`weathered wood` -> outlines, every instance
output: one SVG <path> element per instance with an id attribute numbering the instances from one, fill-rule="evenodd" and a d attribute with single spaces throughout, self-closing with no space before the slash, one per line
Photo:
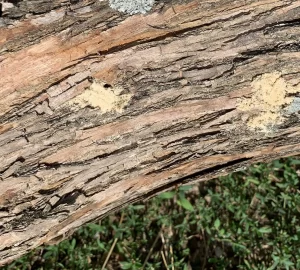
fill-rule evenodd
<path id="1" fill-rule="evenodd" d="M 87 0 L 83 1 L 42 0 L 38 1 L 18 1 L 10 8 L 6 5 L 0 20 L 0 154 L 1 158 L 0 205 L 0 263 L 4 264 L 41 244 L 61 241 L 82 224 L 99 218 L 129 203 L 150 197 L 177 184 L 206 180 L 246 166 L 252 163 L 300 153 L 298 106 L 300 87 L 300 1 L 266 0 L 166 1 L 165 6 L 159 3 L 146 15 L 128 16 L 112 10 L 106 1 Z"/>

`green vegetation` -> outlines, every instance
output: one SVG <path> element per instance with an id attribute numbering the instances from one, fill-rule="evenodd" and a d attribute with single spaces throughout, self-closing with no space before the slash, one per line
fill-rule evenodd
<path id="1" fill-rule="evenodd" d="M 297 170 L 300 165 L 300 160 L 289 158 L 282 160 L 277 160 L 270 164 L 260 164 L 253 166 L 247 170 L 236 173 L 194 186 L 182 186 L 173 191 L 165 192 L 143 204 L 139 203 L 128 207 L 120 212 L 106 218 L 97 224 L 89 224 L 83 227 L 74 234 L 72 239 L 66 240 L 55 246 L 47 246 L 41 247 L 2 269 L 185 269 L 300 269 L 300 185 Z M 106 267 L 102 268 L 106 261 Z"/>

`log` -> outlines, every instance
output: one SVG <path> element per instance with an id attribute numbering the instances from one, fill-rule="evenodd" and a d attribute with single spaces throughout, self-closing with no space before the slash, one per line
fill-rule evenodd
<path id="1" fill-rule="evenodd" d="M 0 15 L 0 186 L 0 265 L 5 264 L 42 244 L 57 243 L 72 234 L 79 226 L 100 218 L 130 203 L 147 199 L 176 185 L 203 181 L 241 169 L 255 163 L 300 153 L 299 126 L 300 58 L 300 1 L 272 0 L 216 1 L 190 0 L 156 1 L 152 9 L 144 14 L 128 14 L 112 9 L 107 1 L 79 0 L 17 0 L 3 3 Z"/>

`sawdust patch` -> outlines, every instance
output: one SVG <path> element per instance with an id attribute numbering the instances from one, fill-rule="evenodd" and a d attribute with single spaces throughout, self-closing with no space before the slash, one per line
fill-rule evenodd
<path id="1" fill-rule="evenodd" d="M 252 129 L 259 129 L 266 132 L 273 128 L 275 126 L 283 122 L 284 118 L 283 117 L 284 112 L 283 107 L 293 101 L 293 97 L 288 97 L 288 93 L 289 94 L 300 92 L 300 85 L 294 86 L 287 83 L 281 76 L 281 72 L 274 72 L 261 75 L 254 79 L 251 85 L 253 90 L 253 94 L 251 98 L 245 98 L 238 100 L 238 104 L 237 108 L 242 111 L 247 112 L 246 122 L 248 126 Z"/>
<path id="2" fill-rule="evenodd" d="M 115 111 L 121 113 L 126 105 L 128 104 L 133 94 L 124 94 L 122 88 L 118 87 L 113 87 L 109 86 L 104 83 L 97 82 L 93 82 L 91 86 L 81 94 L 77 96 L 70 101 L 69 100 L 69 105 L 75 105 L 83 108 L 87 106 L 98 107 L 103 113 Z"/>

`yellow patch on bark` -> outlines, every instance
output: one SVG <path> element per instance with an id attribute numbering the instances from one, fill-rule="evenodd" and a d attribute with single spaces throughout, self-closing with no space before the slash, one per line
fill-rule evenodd
<path id="1" fill-rule="evenodd" d="M 252 129 L 259 129 L 266 132 L 270 131 L 270 127 L 271 128 L 283 122 L 283 106 L 289 104 L 293 101 L 293 97 L 288 97 L 288 94 L 300 92 L 300 85 L 294 86 L 287 83 L 281 76 L 281 72 L 275 72 L 273 73 L 267 73 L 257 77 L 252 82 L 251 86 L 253 90 L 253 94 L 251 98 L 243 98 L 239 100 L 237 108 L 242 111 L 247 112 L 248 116 L 246 122 L 248 126 Z"/>
<path id="2" fill-rule="evenodd" d="M 126 105 L 128 104 L 133 94 L 123 94 L 123 89 L 119 87 L 110 87 L 112 86 L 105 87 L 105 83 L 93 82 L 91 86 L 81 94 L 69 101 L 69 105 L 76 105 L 82 108 L 87 106 L 98 107 L 103 113 L 108 112 L 115 111 L 121 113 Z"/>

